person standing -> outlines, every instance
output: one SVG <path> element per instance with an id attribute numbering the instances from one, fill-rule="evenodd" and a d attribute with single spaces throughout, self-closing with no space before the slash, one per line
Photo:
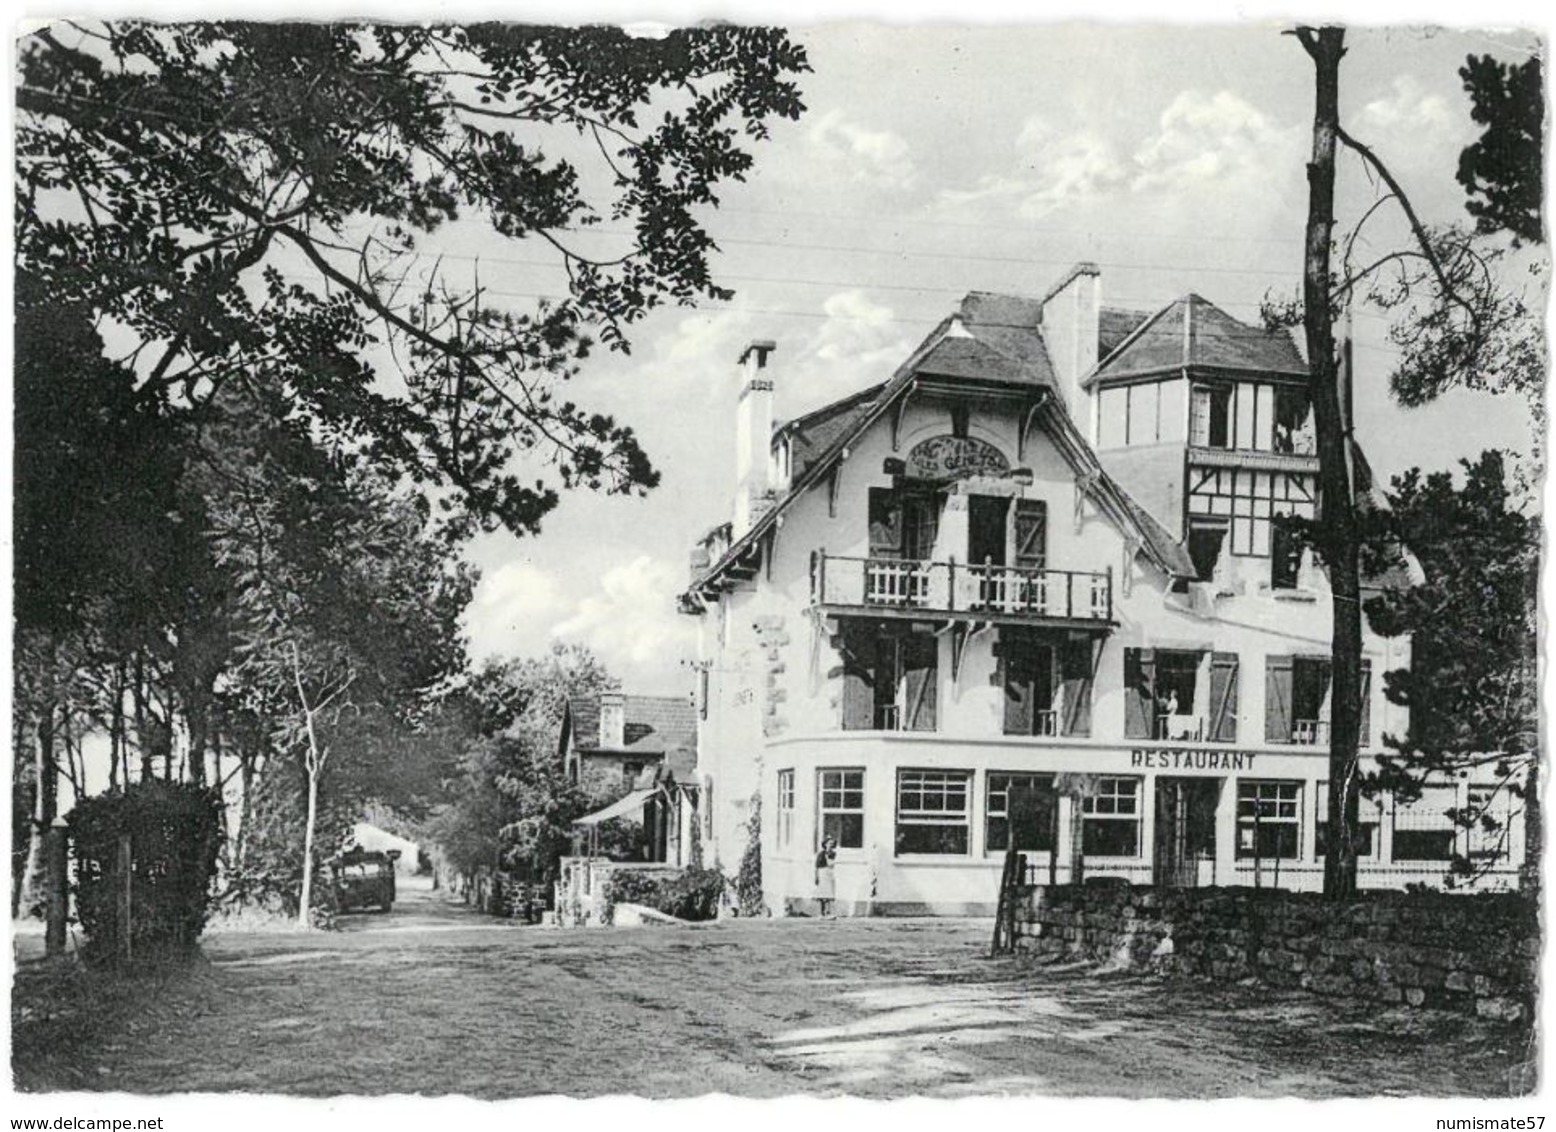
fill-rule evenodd
<path id="1" fill-rule="evenodd" d="M 815 862 L 815 887 L 820 916 L 826 918 L 831 916 L 835 897 L 835 873 L 836 843 L 834 838 L 829 835 L 824 838 Z"/>

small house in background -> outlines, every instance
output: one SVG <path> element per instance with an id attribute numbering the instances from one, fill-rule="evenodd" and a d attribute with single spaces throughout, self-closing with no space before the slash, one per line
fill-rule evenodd
<path id="1" fill-rule="evenodd" d="M 617 786 L 623 795 L 630 791 L 646 769 L 664 764 L 668 753 L 678 748 L 695 750 L 696 720 L 691 700 L 685 697 L 628 695 L 614 691 L 591 695 L 570 697 L 565 708 L 559 735 L 559 757 L 570 781 L 586 785 Z"/>
<path id="2" fill-rule="evenodd" d="M 569 698 L 559 734 L 559 756 L 569 780 L 585 787 L 592 795 L 613 800 L 576 822 L 579 855 L 599 856 L 599 828 L 606 822 L 622 818 L 642 824 L 641 860 L 676 865 L 690 864 L 692 831 L 698 809 L 695 744 L 696 724 L 692 703 L 684 698 L 602 693 Z"/>

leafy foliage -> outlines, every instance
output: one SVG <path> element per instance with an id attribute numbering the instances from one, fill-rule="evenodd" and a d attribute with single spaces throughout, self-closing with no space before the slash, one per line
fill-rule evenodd
<path id="1" fill-rule="evenodd" d="M 84 799 L 72 809 L 68 822 L 76 859 L 75 899 L 87 942 L 85 954 L 95 961 L 111 961 L 122 952 L 117 915 L 119 842 L 121 835 L 129 834 L 132 858 L 130 951 L 134 958 L 177 955 L 194 947 L 210 912 L 219 841 L 221 800 L 214 791 L 190 784 L 171 784 L 151 780 L 117 792 Z"/>
<path id="2" fill-rule="evenodd" d="M 1461 152 L 1456 176 L 1469 197 L 1465 208 L 1477 220 L 1477 230 L 1483 233 L 1505 230 L 1512 233 L 1515 242 L 1543 243 L 1543 115 L 1545 99 L 1541 59 L 1535 54 L 1521 64 L 1506 64 L 1492 57 L 1471 55 L 1458 73 L 1472 101 L 1472 119 L 1484 129 L 1479 139 Z"/>
<path id="3" fill-rule="evenodd" d="M 18 294 L 28 304 L 89 310 L 137 362 L 137 396 L 149 403 L 205 404 L 239 374 L 259 378 L 297 414 L 416 482 L 451 488 L 437 497 L 457 529 L 498 524 L 529 532 L 558 501 L 557 486 L 629 491 L 652 487 L 658 477 L 630 429 L 559 396 L 556 388 L 591 351 L 590 326 L 612 347 L 626 348 L 626 327 L 660 304 L 729 297 L 708 272 L 712 242 L 694 212 L 717 203 L 717 185 L 746 175 L 771 117 L 796 118 L 803 108 L 790 76 L 808 69 L 804 53 L 779 30 L 726 26 L 678 30 L 662 39 L 635 38 L 616 28 L 458 27 L 207 22 L 160 25 L 129 21 L 51 25 L 21 45 L 18 94 Z M 530 312 L 424 250 L 425 237 L 458 223 L 543 252 L 565 283 Z M 552 468 L 554 480 L 521 478 L 517 459 L 533 453 Z"/>
<path id="4" fill-rule="evenodd" d="M 761 837 L 761 800 L 759 791 L 751 796 L 746 825 L 748 841 L 740 861 L 735 882 L 736 897 L 740 916 L 760 916 L 767 912 L 762 884 Z"/>
<path id="5" fill-rule="evenodd" d="M 1412 666 L 1384 674 L 1387 698 L 1411 710 L 1409 735 L 1385 737 L 1393 753 L 1382 757 L 1373 784 L 1407 800 L 1419 797 L 1423 784 L 1456 780 L 1460 772 L 1491 768 L 1496 791 L 1514 804 L 1453 813 L 1460 826 L 1477 828 L 1494 843 L 1506 835 L 1506 826 L 1489 811 L 1517 813 L 1538 755 L 1538 709 L 1537 606 L 1541 531 L 1538 521 L 1509 508 L 1502 454 L 1487 450 L 1474 462 L 1462 461 L 1463 487 L 1456 487 L 1447 471 L 1423 475 L 1417 468 L 1395 478 L 1389 497 L 1391 509 L 1369 515 L 1368 553 L 1373 569 L 1382 569 L 1402 544 L 1414 554 L 1425 577 L 1421 584 L 1387 590 L 1367 602 L 1366 611 L 1374 630 L 1386 636 L 1411 635 Z M 1475 863 L 1462 859 L 1454 863 L 1457 873 L 1472 872 Z"/>
<path id="6" fill-rule="evenodd" d="M 612 908 L 619 903 L 631 903 L 648 907 L 683 920 L 704 921 L 715 919 L 727 881 L 719 871 L 692 866 L 669 876 L 628 869 L 617 869 L 612 872 L 606 894 L 606 904 Z"/>

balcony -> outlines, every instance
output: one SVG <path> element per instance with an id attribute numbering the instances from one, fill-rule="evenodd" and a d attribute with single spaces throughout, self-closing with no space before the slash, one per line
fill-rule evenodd
<path id="1" fill-rule="evenodd" d="M 939 616 L 953 619 L 1027 623 L 1060 622 L 1102 625 L 1112 624 L 1112 572 L 1079 572 L 902 559 L 845 557 L 816 552 L 812 564 L 812 602 L 818 606 L 870 611 L 889 616 Z"/>

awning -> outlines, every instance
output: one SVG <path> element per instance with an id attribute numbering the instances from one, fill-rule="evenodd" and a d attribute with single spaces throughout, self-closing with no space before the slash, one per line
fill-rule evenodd
<path id="1" fill-rule="evenodd" d="M 604 808 L 577 820 L 573 824 L 577 826 L 592 826 L 617 817 L 640 811 L 657 792 L 656 790 L 635 790 L 624 797 Z"/>

